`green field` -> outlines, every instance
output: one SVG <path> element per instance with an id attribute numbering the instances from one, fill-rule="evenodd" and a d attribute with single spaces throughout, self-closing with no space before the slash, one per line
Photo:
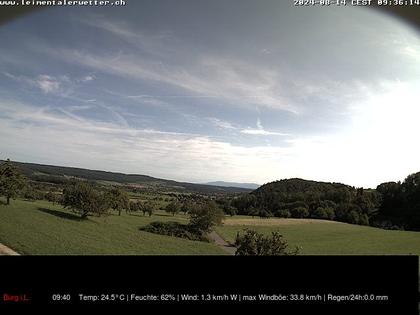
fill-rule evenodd
<path id="1" fill-rule="evenodd" d="M 371 227 L 355 225 L 331 221 L 296 219 L 249 219 L 249 217 L 244 217 L 236 216 L 225 221 L 225 225 L 217 228 L 217 232 L 228 242 L 234 242 L 237 233 L 249 228 L 265 234 L 269 234 L 274 231 L 279 231 L 286 239 L 291 247 L 300 246 L 300 254 L 317 255 L 338 255 L 371 254 L 380 255 L 395 254 L 399 255 L 404 254 L 411 254 L 420 255 L 420 232 L 400 231 L 385 230 Z"/>
<path id="2" fill-rule="evenodd" d="M 159 212 L 151 217 L 144 217 L 140 214 L 131 215 L 124 213 L 120 216 L 114 215 L 103 217 L 89 217 L 89 220 L 81 221 L 77 216 L 57 205 L 43 201 L 32 202 L 17 200 L 11 202 L 10 206 L 0 205 L 0 242 L 10 247 L 21 254 L 162 254 L 189 254 L 193 255 L 214 254 L 225 254 L 225 252 L 214 244 L 187 240 L 139 231 L 139 228 L 153 221 L 159 220 L 166 221 L 170 220 L 181 221 L 187 221 L 185 216 L 179 215 L 174 218 L 163 212 Z"/>
<path id="3" fill-rule="evenodd" d="M 173 237 L 163 236 L 140 231 L 139 228 L 153 221 L 172 221 L 187 222 L 187 217 L 181 214 L 173 217 L 160 210 L 151 217 L 135 214 L 112 215 L 105 217 L 91 217 L 87 220 L 80 220 L 76 215 L 60 206 L 44 201 L 33 202 L 16 200 L 10 206 L 0 205 L 0 242 L 23 254 L 164 254 L 217 254 L 227 254 L 224 250 L 212 243 L 196 242 Z M 247 228 L 251 228 L 266 234 L 276 230 L 282 233 L 291 246 L 300 246 L 300 254 L 411 254 L 420 255 L 420 232 L 393 231 L 329 221 L 296 219 L 265 219 L 237 216 L 225 219 L 225 224 L 215 229 L 227 242 L 233 242 L 237 232 Z"/>

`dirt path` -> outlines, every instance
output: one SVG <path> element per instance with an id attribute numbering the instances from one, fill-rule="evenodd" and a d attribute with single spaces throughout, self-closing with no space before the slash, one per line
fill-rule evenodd
<path id="1" fill-rule="evenodd" d="M 236 247 L 233 246 L 226 242 L 219 234 L 214 231 L 212 231 L 209 235 L 210 239 L 212 239 L 215 243 L 217 245 L 223 249 L 226 252 L 232 255 L 234 255 L 236 251 Z"/>
<path id="2" fill-rule="evenodd" d="M 0 244 L 0 255 L 19 255 L 18 253 L 6 246 L 2 244 Z"/>

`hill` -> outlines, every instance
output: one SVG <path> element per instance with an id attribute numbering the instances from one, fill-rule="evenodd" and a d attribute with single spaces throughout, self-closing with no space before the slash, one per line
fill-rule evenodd
<path id="1" fill-rule="evenodd" d="M 369 219 L 374 216 L 380 205 L 380 196 L 375 190 L 369 189 L 357 188 L 339 183 L 334 183 L 320 182 L 295 178 L 276 181 L 265 184 L 249 194 L 236 198 L 232 202 L 233 206 L 238 209 L 238 214 L 266 217 L 275 216 L 279 217 L 308 218 L 335 220 L 356 224 L 366 225 L 370 224 Z"/>
<path id="2" fill-rule="evenodd" d="M 260 187 L 260 185 L 253 183 L 243 183 L 233 182 L 217 181 L 213 181 L 215 182 L 209 182 L 204 184 L 207 185 L 224 187 L 234 187 L 239 188 L 252 189 L 252 190 L 256 189 Z"/>
<path id="3" fill-rule="evenodd" d="M 162 191 L 193 192 L 207 194 L 225 194 L 246 192 L 250 192 L 250 189 L 234 187 L 227 187 L 189 183 L 157 178 L 145 175 L 110 172 L 99 170 L 92 170 L 80 168 L 58 166 L 38 164 L 32 163 L 14 162 L 28 178 L 35 181 L 46 182 L 57 184 L 63 184 L 74 178 L 92 181 L 99 181 L 112 184 L 115 183 L 127 185 L 132 185 L 147 189 L 158 189 Z"/>
<path id="4" fill-rule="evenodd" d="M 409 175 L 403 182 L 394 182 L 382 183 L 375 189 L 356 188 L 345 184 L 337 183 L 320 182 L 296 178 L 280 180 L 263 185 L 251 193 L 234 199 L 231 204 L 238 209 L 238 214 L 251 215 L 257 215 L 263 217 L 268 217 L 273 215 L 278 217 L 311 218 L 326 219 L 364 225 L 371 225 L 385 228 L 396 229 L 420 230 L 420 172 Z"/>

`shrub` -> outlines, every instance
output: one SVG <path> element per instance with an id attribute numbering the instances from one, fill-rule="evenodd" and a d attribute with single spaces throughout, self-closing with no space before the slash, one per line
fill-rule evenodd
<path id="1" fill-rule="evenodd" d="M 346 221 L 353 224 L 359 224 L 360 218 L 360 216 L 358 212 L 354 210 L 351 210 L 348 214 L 347 212 Z"/>
<path id="2" fill-rule="evenodd" d="M 325 211 L 328 219 L 330 220 L 334 220 L 335 218 L 335 212 L 334 208 L 330 207 L 326 207 L 328 208 L 325 208 Z"/>
<path id="3" fill-rule="evenodd" d="M 202 233 L 198 233 L 194 230 L 192 230 L 190 226 L 176 222 L 164 222 L 156 221 L 158 222 L 153 222 L 146 226 L 141 229 L 142 230 L 148 232 L 157 234 L 183 238 L 191 240 L 202 241 L 209 241 Z"/>
<path id="4" fill-rule="evenodd" d="M 289 210 L 287 209 L 282 209 L 278 211 L 277 210 L 276 215 L 277 217 L 288 218 L 292 217 L 291 216 L 291 214 Z"/>
<path id="5" fill-rule="evenodd" d="M 237 248 L 235 255 L 242 256 L 263 256 L 286 255 L 295 255 L 299 252 L 297 247 L 294 251 L 287 251 L 288 243 L 279 232 L 272 232 L 271 236 L 266 236 L 253 230 L 246 230 L 246 234 L 242 235 L 237 234 L 235 245 Z"/>
<path id="6" fill-rule="evenodd" d="M 260 209 L 258 211 L 258 216 L 261 218 L 270 218 L 272 215 L 272 213 L 264 208 Z"/>
<path id="7" fill-rule="evenodd" d="M 361 214 L 359 217 L 359 224 L 362 225 L 369 225 L 369 218 L 367 214 Z"/>
<path id="8" fill-rule="evenodd" d="M 291 214 L 293 218 L 304 218 L 309 216 L 309 210 L 307 208 L 303 207 L 298 207 L 291 210 Z"/>
<path id="9" fill-rule="evenodd" d="M 335 217 L 335 212 L 333 208 L 327 208 L 319 207 L 314 211 L 313 216 L 313 217 L 321 219 L 333 220 Z"/>

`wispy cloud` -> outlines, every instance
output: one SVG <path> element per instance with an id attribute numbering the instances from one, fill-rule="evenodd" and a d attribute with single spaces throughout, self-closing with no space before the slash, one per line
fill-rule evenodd
<path id="1" fill-rule="evenodd" d="M 48 75 L 39 75 L 34 81 L 37 86 L 45 93 L 47 94 L 49 93 L 53 93 L 59 91 L 61 85 L 60 81 L 53 77 Z"/>
<path id="2" fill-rule="evenodd" d="M 33 77 L 13 75 L 13 74 L 6 72 L 2 72 L 5 76 L 15 81 L 39 88 L 43 92 L 46 94 L 58 92 L 61 88 L 63 82 L 68 82 L 68 78 L 65 76 L 58 78 L 49 75 L 43 74 Z"/>
<path id="3" fill-rule="evenodd" d="M 88 75 L 84 77 L 79 80 L 81 82 L 89 82 L 95 80 L 95 76 L 93 75 Z"/>
<path id="4" fill-rule="evenodd" d="M 208 118 L 208 119 L 212 124 L 218 128 L 232 130 L 237 130 L 238 128 L 236 127 L 231 123 L 227 121 L 220 119 L 212 117 Z"/>
<path id="5" fill-rule="evenodd" d="M 99 122 L 85 119 L 71 113 L 66 113 L 62 116 L 50 112 L 50 108 L 46 107 L 34 112 L 30 106 L 20 103 L 0 102 L 0 108 L 3 114 L 0 118 L 2 126 L 0 133 L 1 142 L 11 150 L 20 150 L 24 147 L 30 146 L 33 154 L 48 161 L 51 156 L 46 156 L 45 152 L 53 151 L 55 155 L 66 163 L 75 166 L 78 160 L 83 161 L 85 167 L 97 167 L 98 163 L 109 169 L 127 172 L 141 172 L 167 178 L 172 178 L 180 180 L 199 181 L 216 177 L 226 179 L 225 168 L 232 170 L 234 179 L 241 180 L 249 178 L 254 171 L 259 170 L 265 176 L 270 173 L 265 168 L 268 162 L 286 155 L 289 149 L 264 147 L 265 146 L 250 148 L 235 145 L 205 136 L 185 133 L 179 133 L 148 129 L 140 129 L 126 128 L 113 124 Z M 116 162 L 124 158 L 124 165 Z M 54 147 L 60 147 L 60 150 L 53 150 Z M 54 137 L 49 136 L 54 133 Z"/>
<path id="6" fill-rule="evenodd" d="M 267 136 L 290 136 L 290 134 L 286 133 L 285 133 L 270 131 L 265 130 L 262 125 L 261 122 L 260 118 L 257 118 L 257 123 L 256 121 L 257 129 L 247 128 L 249 129 L 242 129 L 240 132 L 244 134 L 256 135 Z"/>
<path id="7" fill-rule="evenodd" d="M 253 135 L 272 136 L 288 136 L 291 134 L 268 131 L 261 129 L 243 129 L 242 131 L 241 129 L 241 133 Z"/>
<path id="8" fill-rule="evenodd" d="M 68 62 L 72 62 L 100 71 L 120 76 L 161 82 L 194 94 L 177 96 L 178 97 L 191 97 L 214 98 L 239 107 L 243 106 L 254 107 L 255 105 L 288 111 L 295 114 L 299 114 L 299 109 L 279 93 L 280 85 L 276 72 L 232 59 L 220 59 L 213 57 L 203 58 L 188 69 L 184 66 L 172 65 L 161 66 L 153 62 L 130 55 L 118 56 L 111 55 L 107 56 L 92 55 L 81 51 L 64 49 L 57 56 Z"/>
<path id="9" fill-rule="evenodd" d="M 102 20 L 94 17 L 83 20 L 86 25 L 90 27 L 98 28 L 134 46 L 135 50 L 94 53 L 75 49 L 61 48 L 37 47 L 37 49 L 63 61 L 78 64 L 96 72 L 102 72 L 127 78 L 161 82 L 183 92 L 178 95 L 170 95 L 165 97 L 184 97 L 213 98 L 237 107 L 245 106 L 252 107 L 256 105 L 286 111 L 295 114 L 299 114 L 299 107 L 284 96 L 282 79 L 276 71 L 260 64 L 256 65 L 246 60 L 242 60 L 236 56 L 218 56 L 210 53 L 191 55 L 190 47 L 184 47 L 173 35 L 144 33 L 132 30 L 127 23 L 119 21 Z M 192 57 L 183 62 L 173 63 L 174 51 L 188 53 Z"/>
<path id="10" fill-rule="evenodd" d="M 88 75 L 84 77 L 80 78 L 71 78 L 65 74 L 56 76 L 48 74 L 40 74 L 35 76 L 19 75 L 12 74 L 8 72 L 3 72 L 3 75 L 14 81 L 24 84 L 28 86 L 37 88 L 45 94 L 54 94 L 60 96 L 66 97 L 70 96 L 79 83 L 83 83 L 91 81 L 96 78 L 92 75 Z"/>
<path id="11" fill-rule="evenodd" d="M 2 112 L 2 116 L 7 118 L 10 121 L 26 124 L 36 123 L 38 125 L 48 127 L 56 127 L 67 128 L 67 130 L 83 130 L 91 132 L 98 132 L 117 135 L 127 135 L 134 136 L 143 134 L 170 135 L 194 136 L 194 134 L 187 133 L 169 132 L 151 129 L 141 129 L 131 128 L 127 126 L 126 121 L 119 124 L 111 122 L 103 122 L 85 118 L 74 113 L 74 112 L 82 108 L 78 107 L 71 107 L 72 112 L 62 109 L 58 110 L 65 115 L 57 115 L 52 110 L 57 108 L 46 106 L 35 110 L 33 106 L 28 105 L 12 101 L 0 101 L 0 108 Z"/>

